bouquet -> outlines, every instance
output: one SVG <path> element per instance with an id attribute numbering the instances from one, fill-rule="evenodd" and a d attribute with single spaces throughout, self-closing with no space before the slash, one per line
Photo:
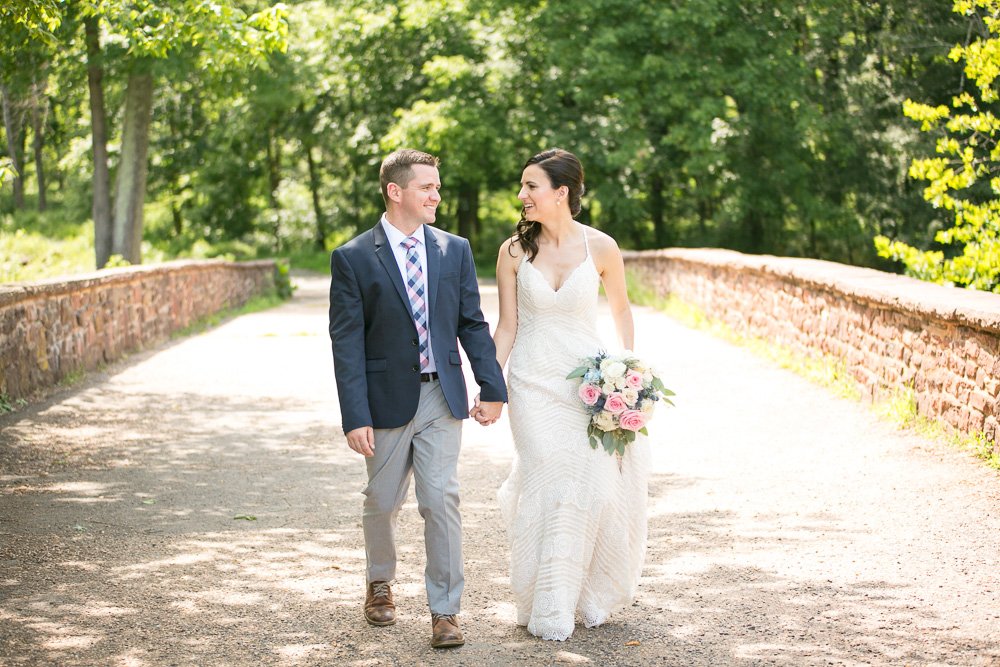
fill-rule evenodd
<path id="1" fill-rule="evenodd" d="M 595 356 L 582 359 L 581 364 L 568 375 L 566 379 L 583 378 L 577 394 L 592 417 L 587 429 L 591 447 L 595 449 L 601 444 L 609 454 L 623 455 L 626 446 L 634 441 L 638 432 L 648 436 L 646 425 L 658 400 L 673 405 L 668 397 L 676 394 L 665 387 L 657 375 L 630 352 L 612 357 L 602 350 Z"/>

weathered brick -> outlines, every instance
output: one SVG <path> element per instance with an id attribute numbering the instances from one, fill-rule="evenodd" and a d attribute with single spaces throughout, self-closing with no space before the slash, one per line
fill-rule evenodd
<path id="1" fill-rule="evenodd" d="M 982 391 L 973 391 L 970 393 L 968 403 L 970 407 L 982 413 L 986 414 L 992 410 L 993 398 Z"/>
<path id="2" fill-rule="evenodd" d="M 1000 380 L 993 378 L 988 378 L 980 385 L 989 396 L 996 397 L 1000 391 Z"/>
<path id="3" fill-rule="evenodd" d="M 966 432 L 977 432 L 982 431 L 985 418 L 983 414 L 973 409 L 970 409 L 963 430 Z"/>

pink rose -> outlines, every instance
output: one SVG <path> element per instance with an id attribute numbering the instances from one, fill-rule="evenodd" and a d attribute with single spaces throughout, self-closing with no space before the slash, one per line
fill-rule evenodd
<path id="1" fill-rule="evenodd" d="M 621 428 L 634 432 L 638 431 L 644 427 L 646 423 L 646 417 L 641 411 L 635 410 L 625 410 L 619 417 L 619 424 Z"/>
<path id="2" fill-rule="evenodd" d="M 641 389 L 643 384 L 643 379 L 642 374 L 638 373 L 633 370 L 629 370 L 627 373 L 625 378 L 627 387 L 635 389 Z"/>
<path id="3" fill-rule="evenodd" d="M 578 395 L 580 398 L 586 405 L 591 406 L 595 404 L 601 395 L 600 389 L 593 385 L 588 383 L 582 383 L 578 391 Z"/>
<path id="4" fill-rule="evenodd" d="M 619 392 L 614 392 L 609 395 L 604 405 L 604 409 L 615 415 L 619 414 L 628 409 L 628 406 L 623 396 Z"/>

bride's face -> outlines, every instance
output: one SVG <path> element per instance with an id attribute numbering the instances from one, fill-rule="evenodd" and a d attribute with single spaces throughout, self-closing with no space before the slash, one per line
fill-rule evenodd
<path id="1" fill-rule="evenodd" d="M 554 219 L 559 206 L 565 198 L 566 187 L 554 188 L 546 172 L 537 165 L 529 165 L 523 172 L 521 180 L 521 188 L 518 194 L 518 198 L 522 204 L 526 220 L 533 221 L 542 221 Z"/>

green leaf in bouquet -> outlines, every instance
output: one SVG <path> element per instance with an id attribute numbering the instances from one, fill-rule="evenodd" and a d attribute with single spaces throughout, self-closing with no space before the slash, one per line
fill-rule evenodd
<path id="1" fill-rule="evenodd" d="M 638 432 L 646 436 L 649 436 L 647 427 L 642 427 Z"/>
<path id="2" fill-rule="evenodd" d="M 600 432 L 598 428 L 591 423 L 588 427 L 588 437 L 590 445 L 593 449 L 597 449 L 601 441 Z"/>
<path id="3" fill-rule="evenodd" d="M 570 374 L 566 376 L 566 379 L 571 379 L 583 377 L 587 372 L 589 370 L 589 366 L 583 365 L 585 366 L 580 366 L 574 369 Z"/>
<path id="4" fill-rule="evenodd" d="M 666 403 L 672 406 L 676 407 L 674 403 L 670 399 L 666 398 L 661 399 Z"/>
<path id="5" fill-rule="evenodd" d="M 661 379 L 657 376 L 653 376 L 651 383 L 654 389 L 660 392 L 665 394 L 669 391 L 664 385 Z M 671 391 L 670 395 L 673 395 Z"/>
<path id="6" fill-rule="evenodd" d="M 610 454 L 614 453 L 617 448 L 617 442 L 615 436 L 610 432 L 605 432 L 602 439 L 603 443 L 604 449 Z"/>

